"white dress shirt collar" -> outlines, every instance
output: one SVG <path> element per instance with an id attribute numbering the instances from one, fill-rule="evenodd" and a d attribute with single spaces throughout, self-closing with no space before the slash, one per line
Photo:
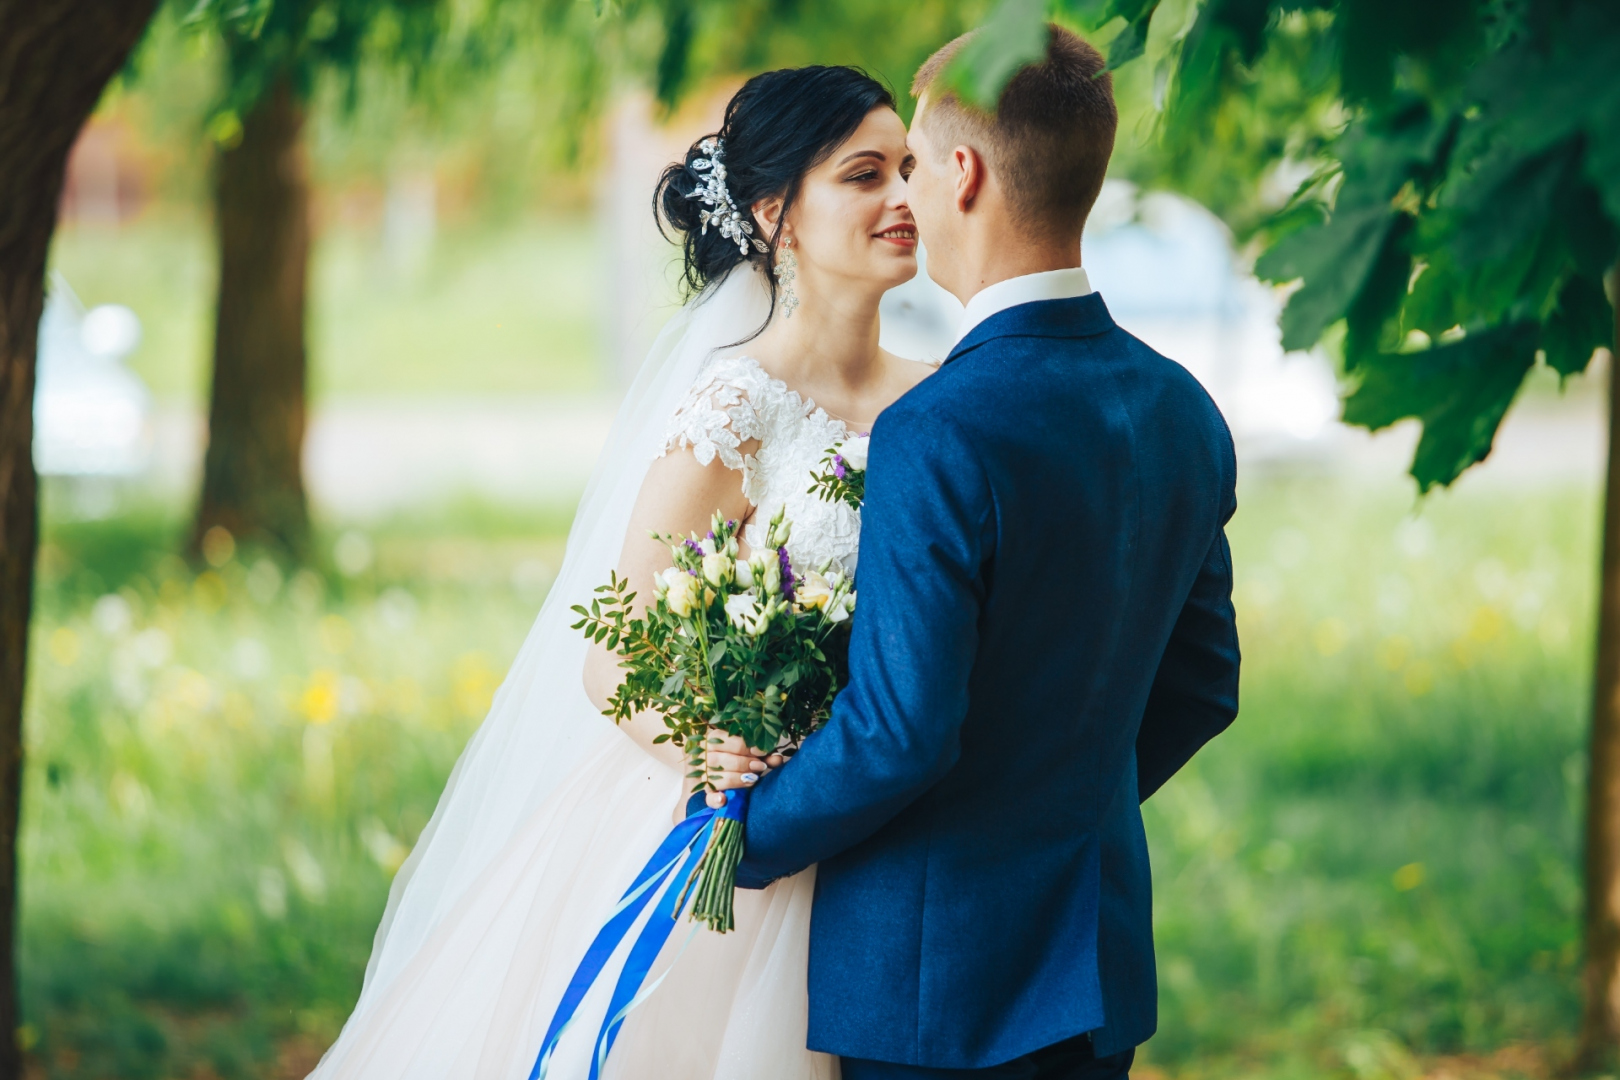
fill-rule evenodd
<path id="1" fill-rule="evenodd" d="M 959 325 L 956 340 L 957 345 L 979 324 L 994 314 L 1012 307 L 1032 302 L 1080 297 L 1093 292 L 1084 268 L 1074 267 L 1036 273 L 1007 279 L 988 286 L 973 296 L 966 305 Z"/>

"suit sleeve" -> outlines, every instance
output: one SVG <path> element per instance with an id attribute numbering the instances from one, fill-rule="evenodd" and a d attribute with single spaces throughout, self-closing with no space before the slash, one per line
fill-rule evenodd
<path id="1" fill-rule="evenodd" d="M 1151 689 L 1136 741 L 1139 798 L 1145 801 L 1186 763 L 1208 741 L 1226 729 L 1237 715 L 1240 654 L 1232 599 L 1232 559 L 1224 528 L 1219 528 L 1170 636 Z M 1231 508 L 1222 518 L 1229 519 Z"/>
<path id="2" fill-rule="evenodd" d="M 994 510 L 987 477 L 970 443 L 946 421 L 894 414 L 893 408 L 876 426 L 872 438 L 858 571 L 858 601 L 850 649 L 850 683 L 836 698 L 830 719 L 786 765 L 763 778 L 751 794 L 746 827 L 746 857 L 739 871 L 738 884 L 755 888 L 841 852 L 864 840 L 944 776 L 959 758 L 959 733 L 968 711 L 968 678 L 977 649 L 985 564 L 993 548 Z"/>

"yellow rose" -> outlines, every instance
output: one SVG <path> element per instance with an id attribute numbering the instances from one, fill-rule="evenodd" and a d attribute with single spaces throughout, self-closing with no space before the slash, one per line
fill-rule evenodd
<path id="1" fill-rule="evenodd" d="M 703 593 L 701 580 L 689 574 L 682 572 L 670 582 L 664 598 L 670 611 L 683 618 L 691 615 L 701 602 Z"/>
<path id="2" fill-rule="evenodd" d="M 803 610 L 817 609 L 826 609 L 833 596 L 833 586 L 824 575 L 816 571 L 809 571 L 804 575 L 795 591 L 795 600 Z"/>

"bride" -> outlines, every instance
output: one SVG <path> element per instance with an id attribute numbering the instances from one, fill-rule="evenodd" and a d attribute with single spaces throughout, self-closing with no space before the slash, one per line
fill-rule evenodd
<path id="1" fill-rule="evenodd" d="M 524 1080 L 571 975 L 593 937 L 688 801 L 680 750 L 651 741 L 665 729 L 650 713 L 618 727 L 600 713 L 620 675 L 614 658 L 570 628 L 571 612 L 615 566 L 646 597 L 670 553 L 648 534 L 704 531 L 716 510 L 757 530 L 783 505 L 794 524 L 789 553 L 799 567 L 831 560 L 853 571 L 860 527 L 855 511 L 808 495 L 812 472 L 830 447 L 870 428 L 879 413 L 933 369 L 880 350 L 878 310 L 883 293 L 916 275 L 916 233 L 905 190 L 911 164 L 893 97 L 881 84 L 853 68 L 814 67 L 770 72 L 749 80 L 728 104 L 722 129 L 664 172 L 654 200 L 661 224 L 681 240 L 691 300 L 664 330 L 626 399 L 572 528 L 564 567 L 485 721 L 457 763 L 436 812 L 392 886 L 356 1009 L 313 1076 L 319 1080 L 478 1078 Z M 836 1080 L 838 1059 L 805 1050 L 807 941 L 815 872 L 813 868 L 758 892 L 738 892 L 734 932 L 677 932 L 648 982 L 658 988 L 629 1016 L 603 1075 L 650 1080 Z M 588 996 L 550 1063 L 550 1078 L 585 1080 L 613 979 L 603 978 Z M 722 788 L 746 784 L 769 766 L 756 751 L 728 743 L 709 756 Z"/>

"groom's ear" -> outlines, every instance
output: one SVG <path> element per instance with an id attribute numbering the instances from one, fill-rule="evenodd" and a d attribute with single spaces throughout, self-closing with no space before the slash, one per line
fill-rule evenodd
<path id="1" fill-rule="evenodd" d="M 984 156 L 971 146 L 963 144 L 953 148 L 949 158 L 955 182 L 955 202 L 959 212 L 966 213 L 973 209 L 983 191 L 988 175 Z"/>

